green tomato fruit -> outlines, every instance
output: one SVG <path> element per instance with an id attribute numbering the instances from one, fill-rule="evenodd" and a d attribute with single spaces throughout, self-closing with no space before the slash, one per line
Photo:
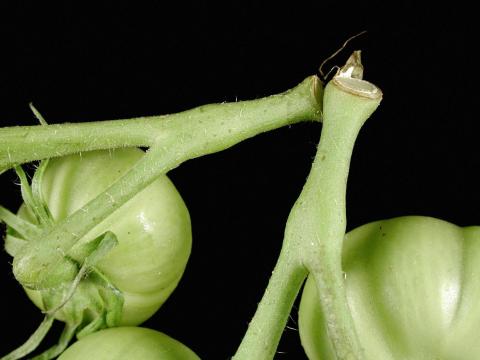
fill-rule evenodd
<path id="1" fill-rule="evenodd" d="M 184 271 L 191 249 L 191 229 L 188 211 L 181 197 L 167 176 L 162 176 L 117 210 L 80 240 L 68 255 L 80 265 L 82 261 L 74 250 L 108 230 L 115 234 L 119 243 L 95 266 L 123 295 L 124 302 L 121 319 L 118 325 L 138 325 L 154 314 L 176 287 Z M 101 193 L 126 172 L 143 156 L 144 152 L 134 147 L 109 151 L 95 151 L 52 159 L 45 171 L 42 181 L 42 189 L 46 203 L 56 222 L 64 219 Z M 91 308 L 99 301 L 92 305 L 91 299 L 102 294 L 93 294 L 94 284 L 89 284 L 88 279 L 82 281 L 73 298 L 55 316 L 60 320 L 65 321 L 83 315 L 79 313 L 88 308 L 89 313 L 103 310 Z M 27 293 L 38 307 L 45 309 L 47 303 L 59 302 L 65 289 L 44 291 L 26 289 Z M 23 206 L 18 214 L 33 221 Z M 94 314 L 87 322 L 98 316 Z"/>
<path id="2" fill-rule="evenodd" d="M 58 360 L 85 360 L 89 359 L 102 360 L 194 360 L 199 360 L 198 356 L 183 344 L 160 332 L 144 328 L 134 327 L 119 327 L 102 330 L 87 336 L 72 345 L 60 356 Z"/>
<path id="3" fill-rule="evenodd" d="M 480 226 L 462 228 L 441 220 L 425 217 L 402 217 L 373 223 L 359 227 L 346 235 L 343 250 L 343 267 L 348 301 L 361 345 L 368 360 L 439 359 L 472 360 L 480 358 L 480 301 Z M 314 281 L 309 277 L 304 289 L 299 312 L 299 324 L 301 340 L 309 359 L 334 359 L 332 347 L 327 334 L 324 315 L 318 307 L 317 292 Z"/>

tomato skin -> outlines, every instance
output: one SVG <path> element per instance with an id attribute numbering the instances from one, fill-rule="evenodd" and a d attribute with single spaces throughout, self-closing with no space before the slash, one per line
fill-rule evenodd
<path id="1" fill-rule="evenodd" d="M 346 235 L 343 251 L 343 266 L 346 276 L 347 297 L 361 345 L 364 349 L 366 360 L 415 359 L 480 359 L 480 303 L 478 299 L 480 295 L 480 226 L 462 228 L 434 218 L 411 216 L 375 222 L 359 227 Z M 299 313 L 299 325 L 302 344 L 310 359 L 335 359 L 326 331 L 325 318 L 316 303 L 317 292 L 313 279 L 309 276 L 303 292 Z"/>
<path id="2" fill-rule="evenodd" d="M 183 344 L 175 340 L 160 332 L 144 328 L 136 327 L 119 327 L 102 330 L 83 338 L 72 345 L 57 359 L 62 360 L 85 360 L 89 359 L 102 360 L 194 360 L 199 360 L 199 357 Z"/>
<path id="3" fill-rule="evenodd" d="M 80 240 L 79 245 L 96 237 L 110 229 L 117 237 L 119 243 L 96 267 L 122 292 L 124 299 L 123 313 L 120 325 L 137 325 L 149 318 L 165 301 L 177 285 L 184 271 L 191 249 L 191 233 L 190 220 L 187 208 L 174 186 L 166 176 L 162 176 L 117 210 Z M 96 151 L 52 159 L 46 169 L 42 183 L 42 190 L 50 211 L 56 221 L 64 219 L 103 191 L 117 179 L 131 168 L 144 154 L 142 150 L 131 148 L 108 151 Z M 27 294 L 38 307 L 44 308 L 41 291 L 26 289 Z M 69 311 L 67 306 L 57 313 L 57 318 L 63 320 L 68 317 L 62 311 Z M 82 259 L 75 258 L 74 248 L 69 255 L 81 265 Z M 29 217 L 24 210 L 23 217 Z"/>

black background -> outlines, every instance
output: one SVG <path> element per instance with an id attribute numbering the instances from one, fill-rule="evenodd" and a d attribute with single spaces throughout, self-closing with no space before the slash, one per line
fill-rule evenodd
<path id="1" fill-rule="evenodd" d="M 366 29 L 369 33 L 357 39 L 330 64 L 342 64 L 352 49 L 362 49 L 366 78 L 381 87 L 385 95 L 381 106 L 364 127 L 358 139 L 352 161 L 347 198 L 348 229 L 378 219 L 414 214 L 435 216 L 461 225 L 480 224 L 479 177 L 477 71 L 475 26 L 466 14 L 474 11 L 455 3 L 449 9 L 388 2 L 351 5 L 336 1 L 288 2 L 284 5 L 249 2 L 214 4 L 204 1 L 188 3 L 97 1 L 95 5 L 65 1 L 47 9 L 44 2 L 3 1 L 0 7 L 0 59 L 0 126 L 36 124 L 26 104 L 32 101 L 50 123 L 91 121 L 177 112 L 206 103 L 252 99 L 283 91 L 316 72 L 320 63 L 352 35 Z M 185 343 L 205 359 L 225 359 L 233 354 L 260 299 L 280 249 L 286 217 L 308 173 L 321 128 L 319 124 L 305 123 L 263 134 L 220 153 L 189 161 L 169 173 L 190 209 L 194 239 L 192 255 L 185 276 L 166 304 L 145 326 L 160 330 Z M 11 274 L 10 259 L 3 251 L 0 256 L 0 294 L 2 305 L 0 339 L 0 355 L 23 342 L 41 321 L 42 315 L 28 300 Z M 294 311 L 279 348 L 278 359 L 303 359 Z M 0 176 L 1 204 L 13 210 L 20 205 L 19 189 L 12 171 Z"/>

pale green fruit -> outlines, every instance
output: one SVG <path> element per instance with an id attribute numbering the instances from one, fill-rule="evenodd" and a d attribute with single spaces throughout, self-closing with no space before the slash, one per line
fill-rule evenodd
<path id="1" fill-rule="evenodd" d="M 434 218 L 413 216 L 380 221 L 361 226 L 346 235 L 343 251 L 343 267 L 348 300 L 360 342 L 367 360 L 431 360 L 435 359 L 456 360 L 467 360 L 480 359 L 480 226 L 462 228 Z M 326 333 L 325 318 L 317 304 L 317 291 L 314 283 L 310 277 L 305 286 L 300 307 L 299 322 L 302 345 L 310 359 L 334 359 L 332 348 Z"/>

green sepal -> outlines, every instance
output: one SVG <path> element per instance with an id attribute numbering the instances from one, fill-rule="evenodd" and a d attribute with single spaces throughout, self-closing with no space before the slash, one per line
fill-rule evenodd
<path id="1" fill-rule="evenodd" d="M 81 337 L 102 329 L 119 325 L 121 319 L 124 300 L 123 295 L 95 266 L 118 242 L 114 233 L 109 231 L 88 242 L 76 248 L 77 259 L 83 259 L 83 263 L 80 267 L 75 278 L 57 287 L 38 290 L 25 289 L 34 302 L 43 309 L 46 314 L 46 319 L 39 328 L 29 339 L 26 343 L 0 360 L 16 360 L 34 351 L 43 339 L 55 318 L 66 323 L 65 328 L 57 344 L 34 358 L 36 360 L 47 360 L 55 358 L 62 353 L 74 336 Z M 27 242 L 13 227 L 8 227 L 5 242 L 5 248 L 14 258 Z M 28 226 L 19 228 L 20 231 L 31 226 L 37 229 L 34 225 L 18 217 L 4 208 L 0 208 L 0 219 L 6 220 L 9 225 L 13 223 L 15 225 L 27 223 Z M 78 263 L 67 255 L 65 259 L 78 268 Z"/>
<path id="2" fill-rule="evenodd" d="M 41 114 L 35 107 L 31 101 L 29 104 L 29 107 L 31 111 L 32 111 L 34 115 L 40 123 L 40 124 L 45 126 L 48 125 L 48 124 L 45 119 Z"/>
<path id="3" fill-rule="evenodd" d="M 90 266 L 88 267 L 95 266 L 98 262 L 98 261 L 105 257 L 108 252 L 114 247 L 119 244 L 116 236 L 112 231 L 107 231 L 95 239 L 93 242 L 98 244 L 95 248 L 89 255 L 85 257 L 84 266 Z"/>
<path id="4" fill-rule="evenodd" d="M 57 344 L 45 351 L 39 355 L 32 358 L 31 360 L 48 360 L 53 359 L 59 356 L 68 346 L 71 341 L 75 335 L 76 330 L 79 324 L 76 325 L 66 324 L 63 331 Z"/>
<path id="5" fill-rule="evenodd" d="M 107 278 L 96 269 L 92 269 L 78 284 L 69 300 L 52 314 L 47 313 L 47 317 L 65 322 L 66 325 L 58 343 L 43 353 L 34 358 L 36 360 L 47 360 L 55 358 L 66 348 L 73 337 L 81 338 L 92 333 L 105 328 L 118 326 L 121 319 L 124 300 L 123 295 L 114 285 L 109 282 Z M 45 290 L 35 290 L 25 289 L 34 302 L 43 309 L 52 309 L 62 303 L 71 291 L 71 283 L 66 283 L 57 288 Z M 18 358 L 2 358 L 1 360 L 14 360 Z M 31 352 L 37 347 L 41 340 L 29 351 Z"/>
<path id="6" fill-rule="evenodd" d="M 45 171 L 49 163 L 49 159 L 45 159 L 40 162 L 33 176 L 31 184 L 31 190 L 33 199 L 36 206 L 36 210 L 41 218 L 42 220 L 42 224 L 45 224 L 51 226 L 54 224 L 54 219 L 44 198 L 42 188 L 42 182 Z"/>
<path id="7" fill-rule="evenodd" d="M 69 324 L 74 324 L 79 323 L 77 333 L 81 331 L 99 318 L 103 319 L 99 329 L 118 325 L 121 315 L 121 311 L 123 307 L 123 294 L 110 283 L 97 269 L 93 269 L 86 278 L 82 279 L 79 283 L 70 299 L 59 308 L 55 313 L 56 318 Z M 37 291 L 41 298 L 41 302 L 43 310 L 53 309 L 64 302 L 64 299 L 70 294 L 71 284 L 66 284 L 58 288 Z"/>
<path id="8" fill-rule="evenodd" d="M 21 166 L 16 166 L 15 170 L 20 181 L 22 198 L 29 211 L 34 215 L 36 222 L 42 225 L 52 226 L 54 222 L 53 218 L 43 197 L 42 188 L 42 180 L 45 170 L 48 165 L 48 160 L 44 161 L 41 161 L 32 179 L 32 185 L 29 184 L 26 174 Z"/>
<path id="9" fill-rule="evenodd" d="M 21 237 L 26 240 L 34 239 L 39 237 L 42 231 L 39 227 L 25 220 L 11 212 L 7 209 L 0 205 L 0 220 L 7 224 L 7 226 L 11 228 Z"/>
<path id="10" fill-rule="evenodd" d="M 27 241 L 21 238 L 16 236 L 9 233 L 9 230 L 12 228 L 7 228 L 7 233 L 4 240 L 4 247 L 6 251 L 10 256 L 15 257 L 18 252 L 19 251 L 26 245 Z"/>
<path id="11" fill-rule="evenodd" d="M 52 309 L 47 312 L 53 314 L 61 308 L 68 302 L 75 292 L 80 282 L 83 278 L 87 276 L 88 272 L 91 271 L 98 261 L 104 257 L 112 248 L 118 244 L 118 241 L 114 233 L 108 231 L 89 242 L 93 247 L 89 253 L 84 257 L 84 261 L 77 274 L 71 283 L 69 291 L 66 293 L 62 302 Z M 104 277 L 104 282 L 109 283 L 109 281 Z"/>
<path id="12" fill-rule="evenodd" d="M 38 346 L 44 338 L 50 329 L 54 320 L 54 316 L 46 315 L 44 319 L 40 325 L 37 329 L 29 338 L 26 342 L 19 347 L 8 354 L 0 358 L 0 360 L 15 360 L 20 359 L 25 356 L 34 351 Z"/>
<path id="13" fill-rule="evenodd" d="M 22 167 L 23 166 L 15 166 L 14 169 L 20 181 L 21 194 L 23 201 L 32 214 L 34 215 L 38 223 L 41 223 L 41 219 L 38 214 L 36 208 L 37 207 L 35 203 L 30 185 L 26 175 Z"/>

